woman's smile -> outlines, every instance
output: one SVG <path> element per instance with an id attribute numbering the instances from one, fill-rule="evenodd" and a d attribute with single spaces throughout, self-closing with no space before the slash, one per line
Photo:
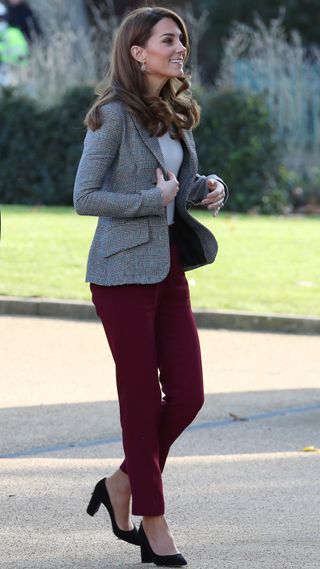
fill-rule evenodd
<path id="1" fill-rule="evenodd" d="M 187 54 L 187 49 L 185 45 L 185 39 L 181 30 L 175 21 L 170 18 L 163 18 L 154 26 L 152 35 L 149 39 L 145 47 L 137 50 L 137 55 L 139 55 L 141 61 L 145 63 L 146 71 L 146 77 L 150 94 L 158 95 L 162 87 L 168 79 L 182 76 L 184 72 L 183 68 L 185 59 Z"/>

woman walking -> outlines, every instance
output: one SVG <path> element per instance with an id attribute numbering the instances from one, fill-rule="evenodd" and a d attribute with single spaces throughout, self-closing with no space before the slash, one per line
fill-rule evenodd
<path id="1" fill-rule="evenodd" d="M 116 37 L 106 86 L 86 116 L 87 133 L 75 183 L 74 202 L 77 214 L 99 216 L 89 255 L 86 279 L 90 284 L 94 306 L 103 325 L 114 360 L 125 458 L 117 471 L 97 483 L 88 506 L 88 513 L 94 515 L 102 502 L 109 512 L 114 533 L 121 539 L 140 546 L 142 562 L 153 561 L 156 565 L 177 566 L 186 565 L 186 560 L 176 547 L 165 517 L 162 474 L 171 445 L 192 421 L 202 406 L 204 397 L 200 347 L 191 307 L 185 271 L 213 262 L 217 252 L 216 240 L 210 231 L 190 216 L 187 210 L 191 205 L 204 204 L 216 215 L 227 198 L 227 187 L 218 177 L 197 175 L 197 159 L 192 132 L 199 120 L 200 111 L 190 92 L 183 67 L 190 51 L 186 26 L 177 14 L 163 7 L 134 9 L 123 21 Z M 143 517 L 138 532 L 130 519 L 130 498 L 133 514 Z"/>

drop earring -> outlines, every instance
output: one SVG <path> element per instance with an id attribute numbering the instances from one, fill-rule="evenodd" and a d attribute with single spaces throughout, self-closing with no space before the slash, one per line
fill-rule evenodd
<path id="1" fill-rule="evenodd" d="M 146 72 L 146 63 L 147 62 L 143 61 L 140 66 L 141 72 L 144 73 Z"/>

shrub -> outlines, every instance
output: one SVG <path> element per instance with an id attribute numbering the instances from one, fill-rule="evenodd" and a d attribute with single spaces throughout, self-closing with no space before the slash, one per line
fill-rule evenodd
<path id="1" fill-rule="evenodd" d="M 71 205 L 74 180 L 78 163 L 81 155 L 85 128 L 82 123 L 86 112 L 93 99 L 93 89 L 89 87 L 73 88 L 52 108 L 40 111 L 32 101 L 18 96 L 12 91 L 6 90 L 0 103 L 0 118 L 2 126 L 0 137 L 0 200 L 4 203 L 59 205 Z M 267 214 L 282 211 L 286 203 L 286 192 L 279 190 L 278 177 L 279 150 L 274 142 L 266 108 L 259 97 L 242 93 L 224 93 L 202 92 L 199 96 L 203 111 L 202 121 L 195 133 L 200 161 L 199 171 L 205 173 L 218 172 L 230 186 L 231 195 L 226 207 L 238 211 L 256 210 Z"/>
<path id="2" fill-rule="evenodd" d="M 243 212 L 253 209 L 262 213 L 273 213 L 282 212 L 288 201 L 287 192 L 279 188 L 279 170 L 281 154 L 273 133 L 268 111 L 261 97 L 241 92 L 213 92 L 201 92 L 197 95 L 202 107 L 202 120 L 195 133 L 199 159 L 199 171 L 206 173 L 217 172 L 228 184 L 231 190 L 229 199 L 226 208 Z"/>
<path id="3" fill-rule="evenodd" d="M 36 119 L 36 109 L 34 104 L 29 100 L 15 96 L 11 90 L 4 90 L 0 107 L 0 121 L 1 125 L 0 136 L 0 191 L 1 201 L 7 203 L 32 203 L 39 180 L 38 154 L 39 150 L 38 143 L 38 127 Z"/>
<path id="4" fill-rule="evenodd" d="M 65 94 L 57 106 L 47 110 L 39 111 L 33 102 L 20 96 L 16 96 L 12 90 L 4 90 L 0 105 L 0 120 L 2 125 L 0 135 L 0 198 L 2 203 L 38 204 L 53 205 L 72 205 L 72 192 L 76 170 L 81 153 L 85 129 L 82 123 L 86 112 L 93 98 L 93 91 L 91 87 L 73 89 Z"/>

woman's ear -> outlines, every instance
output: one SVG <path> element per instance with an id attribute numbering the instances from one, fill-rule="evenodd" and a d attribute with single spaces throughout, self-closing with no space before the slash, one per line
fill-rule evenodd
<path id="1" fill-rule="evenodd" d="M 135 46 L 131 46 L 130 50 L 132 55 L 134 59 L 141 63 L 143 62 L 145 58 L 144 55 L 144 49 L 139 46 L 133 45 Z"/>

